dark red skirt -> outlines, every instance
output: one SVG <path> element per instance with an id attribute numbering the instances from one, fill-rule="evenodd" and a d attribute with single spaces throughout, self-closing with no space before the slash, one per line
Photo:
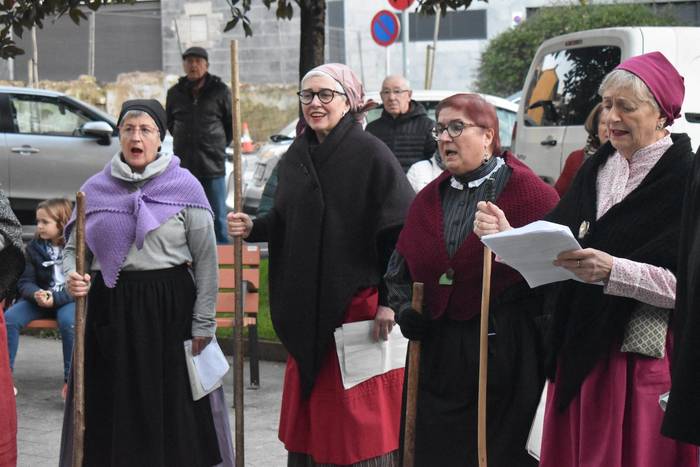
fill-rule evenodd
<path id="1" fill-rule="evenodd" d="M 17 447 L 16 443 L 17 425 L 15 398 L 13 392 L 13 382 L 9 365 L 9 360 L 6 331 L 3 308 L 0 304 L 0 467 L 14 467 L 17 463 Z"/>
<path id="2" fill-rule="evenodd" d="M 352 464 L 388 453 L 398 449 L 403 378 L 403 369 L 394 370 L 366 381 L 347 390 L 343 388 L 335 344 L 331 343 L 309 399 L 303 399 L 297 363 L 293 358 L 289 357 L 286 368 L 279 431 L 279 437 L 289 452 L 309 454 L 316 463 L 323 463 L 345 465 Z M 360 290 L 353 298 L 346 312 L 344 323 L 373 319 L 376 314 L 378 303 L 378 296 L 376 288 Z"/>

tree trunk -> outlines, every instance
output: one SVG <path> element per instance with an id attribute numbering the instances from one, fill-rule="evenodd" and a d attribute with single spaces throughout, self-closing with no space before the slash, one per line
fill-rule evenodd
<path id="1" fill-rule="evenodd" d="M 299 74 L 299 81 L 310 70 L 315 67 L 324 63 L 325 29 L 326 0 L 299 0 L 301 22 Z"/>

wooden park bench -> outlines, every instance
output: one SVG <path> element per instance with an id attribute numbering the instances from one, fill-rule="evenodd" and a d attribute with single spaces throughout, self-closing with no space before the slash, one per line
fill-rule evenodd
<path id="1" fill-rule="evenodd" d="M 250 386 L 257 389 L 260 383 L 259 372 L 259 356 L 257 326 L 257 316 L 259 309 L 260 261 L 260 251 L 258 247 L 253 245 L 243 245 L 242 257 L 243 267 L 244 311 L 244 327 L 248 327 L 248 351 L 250 362 Z M 225 328 L 234 329 L 235 289 L 234 266 L 235 266 L 233 245 L 218 245 L 217 250 L 219 269 L 219 290 L 217 298 L 216 311 L 217 328 L 221 329 Z M 56 319 L 37 319 L 28 324 L 27 329 L 58 329 Z"/>

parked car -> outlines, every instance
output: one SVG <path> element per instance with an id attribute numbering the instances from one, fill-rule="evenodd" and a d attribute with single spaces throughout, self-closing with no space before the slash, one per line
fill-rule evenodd
<path id="1" fill-rule="evenodd" d="M 632 56 L 655 51 L 661 51 L 685 78 L 686 94 L 681 118 L 675 120 L 671 131 L 688 133 L 695 150 L 700 142 L 700 61 L 696 49 L 688 45 L 700 43 L 700 27 L 622 27 L 582 31 L 555 37 L 542 43 L 533 60 L 524 84 L 522 104 L 518 113 L 514 153 L 547 182 L 552 183 L 557 179 L 570 153 L 584 146 L 587 134 L 583 126 L 588 113 L 600 100 L 597 91 L 602 79 L 622 61 Z"/>
<path id="2" fill-rule="evenodd" d="M 270 141 L 261 148 L 257 155 L 255 164 L 251 164 L 250 171 L 245 175 L 244 211 L 250 214 L 256 214 L 265 185 L 278 161 L 283 155 L 295 137 L 295 131 L 298 119 L 291 122 L 277 134 L 271 136 Z M 496 107 L 497 114 L 499 121 L 499 134 L 502 146 L 510 149 L 512 131 L 517 115 L 518 105 L 499 97 L 486 94 L 481 94 L 485 99 Z M 435 109 L 440 101 L 458 92 L 470 92 L 468 91 L 414 90 L 412 98 L 423 105 L 431 119 L 435 120 Z M 372 122 L 380 117 L 383 110 L 380 97 L 378 92 L 369 92 L 367 98 L 381 104 L 367 113 L 366 123 Z"/>
<path id="3" fill-rule="evenodd" d="M 23 224 L 34 225 L 35 205 L 42 200 L 55 197 L 67 197 L 73 199 L 76 192 L 85 180 L 102 169 L 109 160 L 119 149 L 117 123 L 114 117 L 88 104 L 59 92 L 29 88 L 0 87 L 0 185 L 5 192 Z M 162 146 L 163 151 L 172 152 L 172 138 L 168 134 Z M 232 164 L 227 159 L 226 166 L 227 177 L 232 171 Z"/>

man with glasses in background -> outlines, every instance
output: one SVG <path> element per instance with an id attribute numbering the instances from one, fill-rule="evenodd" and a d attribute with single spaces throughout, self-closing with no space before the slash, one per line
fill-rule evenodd
<path id="1" fill-rule="evenodd" d="M 229 243 L 226 229 L 226 213 L 225 150 L 232 140 L 232 126 L 231 93 L 226 84 L 219 77 L 208 73 L 208 55 L 206 50 L 200 47 L 190 47 L 183 54 L 183 67 L 186 75 L 168 90 L 166 103 L 167 125 L 173 139 L 174 152 L 181 160 L 181 166 L 187 169 L 199 180 L 203 187 L 215 216 L 215 229 L 217 244 Z"/>
<path id="2" fill-rule="evenodd" d="M 391 75 L 384 79 L 380 94 L 384 109 L 380 118 L 368 124 L 366 130 L 382 140 L 392 151 L 397 158 L 405 172 L 417 161 L 430 159 L 436 149 L 436 143 L 431 134 L 435 122 L 427 116 L 425 108 L 419 103 L 411 99 L 412 93 L 409 82 L 401 75 Z"/>

